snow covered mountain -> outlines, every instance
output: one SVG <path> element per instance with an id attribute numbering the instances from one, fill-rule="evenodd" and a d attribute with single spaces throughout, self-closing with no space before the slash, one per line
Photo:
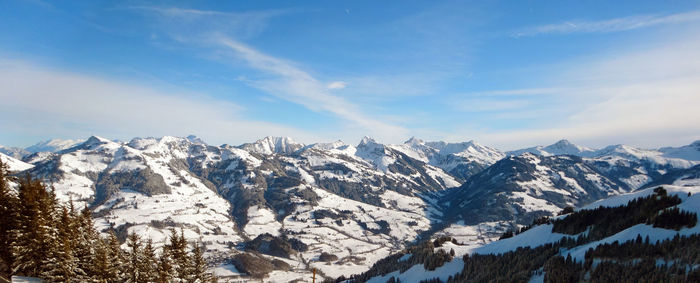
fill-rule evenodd
<path id="1" fill-rule="evenodd" d="M 463 182 L 470 177 L 503 158 L 505 154 L 498 150 L 490 147 L 484 146 L 472 140 L 472 141 L 457 143 L 448 143 L 440 141 L 436 142 L 427 142 L 413 137 L 401 145 L 392 145 L 391 147 L 408 155 L 413 158 L 427 163 L 440 168 L 449 173 L 459 181 Z"/>
<path id="2" fill-rule="evenodd" d="M 573 155 L 583 157 L 587 157 L 595 155 L 595 150 L 590 148 L 585 147 L 574 144 L 569 141 L 565 139 L 563 139 L 553 144 L 548 146 L 539 146 L 528 148 L 512 151 L 507 152 L 508 155 L 519 155 L 523 153 L 528 152 L 533 154 L 545 156 L 560 155 Z"/>
<path id="3" fill-rule="evenodd" d="M 661 152 L 664 157 L 670 158 L 674 158 L 683 159 L 691 161 L 700 161 L 700 140 L 694 142 L 689 145 L 678 147 L 667 147 L 661 148 L 657 151 Z"/>
<path id="4" fill-rule="evenodd" d="M 664 155 L 663 151 L 636 151 L 630 147 L 609 148 L 604 155 L 582 158 L 570 153 L 590 151 L 563 141 L 545 148 L 549 155 L 524 154 L 507 156 L 498 150 L 471 141 L 462 143 L 428 142 L 413 138 L 400 145 L 382 144 L 366 136 L 356 147 L 341 141 L 305 145 L 288 138 L 270 137 L 238 146 L 212 146 L 193 136 L 182 138 L 165 136 L 160 138 L 135 138 L 128 142 L 117 142 L 98 137 L 91 137 L 83 142 L 59 151 L 35 153 L 24 157 L 25 170 L 53 185 L 60 200 L 93 208 L 99 230 L 115 229 L 121 236 L 134 232 L 149 237 L 159 246 L 165 241 L 170 228 L 181 227 L 188 239 L 204 241 L 209 259 L 219 264 L 216 270 L 222 277 L 247 278 L 241 273 L 252 272 L 240 264 L 239 254 L 248 254 L 265 262 L 282 261 L 293 267 L 267 271 L 270 280 L 284 280 L 306 276 L 315 267 L 329 278 L 361 273 L 381 258 L 401 250 L 415 240 L 436 235 L 450 236 L 474 244 L 494 242 L 503 231 L 529 224 L 535 218 L 554 214 L 567 206 L 583 205 L 608 196 L 624 193 L 654 182 L 669 174 L 686 170 L 698 162 Z"/>
<path id="5" fill-rule="evenodd" d="M 530 153 L 541 156 L 569 155 L 583 157 L 585 162 L 617 180 L 623 182 L 632 189 L 637 189 L 670 171 L 687 168 L 700 163 L 700 142 L 696 142 L 690 145 L 676 148 L 669 147 L 656 150 L 652 149 L 641 149 L 626 145 L 613 145 L 600 149 L 592 149 L 576 145 L 566 140 L 561 140 L 556 143 L 545 147 L 540 146 L 507 152 L 508 155 L 519 155 L 525 153 Z"/>
<path id="6" fill-rule="evenodd" d="M 33 165 L 31 164 L 26 163 L 22 161 L 12 157 L 4 154 L 5 153 L 0 153 L 0 159 L 3 163 L 7 165 L 9 171 L 24 171 L 29 169 L 33 167 Z"/>
<path id="7" fill-rule="evenodd" d="M 411 241 L 441 216 L 432 203 L 444 189 L 461 184 L 441 169 L 411 158 L 387 146 L 368 141 L 356 147 L 340 143 L 303 146 L 285 138 L 267 138 L 252 144 L 238 146 L 211 146 L 191 137 L 136 138 L 124 144 L 99 137 L 91 137 L 84 142 L 56 153 L 47 153 L 33 159 L 35 167 L 28 171 L 53 185 L 59 199 L 93 207 L 99 230 L 114 229 L 122 234 L 134 232 L 150 237 L 158 244 L 162 244 L 172 227 L 182 227 L 186 236 L 191 239 L 200 239 L 206 244 L 209 256 L 216 258 L 229 258 L 238 251 L 232 248 L 265 234 L 303 242 L 307 249 L 284 260 L 290 260 L 304 272 L 314 266 L 332 276 L 355 273 L 365 269 L 380 257 L 403 247 L 403 243 Z M 308 259 L 318 258 L 323 252 L 344 256 L 334 265 L 317 264 Z"/>
<path id="8" fill-rule="evenodd" d="M 268 136 L 253 143 L 249 143 L 241 145 L 240 148 L 244 150 L 261 154 L 288 153 L 292 153 L 297 150 L 298 150 L 304 146 L 303 144 L 297 143 L 288 137 L 278 137 Z"/>
<path id="9" fill-rule="evenodd" d="M 0 145 L 0 153 L 1 153 L 14 158 L 20 160 L 26 155 L 30 154 L 31 153 L 22 148 L 16 147 L 7 147 Z"/>
<path id="10" fill-rule="evenodd" d="M 686 172 L 668 180 L 677 185 L 665 185 L 610 197 L 587 205 L 568 214 L 542 220 L 542 224 L 536 225 L 514 236 L 485 244 L 477 244 L 438 239 L 422 244 L 419 249 L 411 248 L 381 260 L 366 273 L 357 276 L 355 282 L 417 281 L 438 279 L 442 282 L 459 282 L 465 278 L 478 281 L 489 279 L 521 280 L 539 282 L 554 278 L 571 282 L 576 281 L 629 279 L 635 278 L 656 281 L 672 278 L 681 281 L 696 281 L 698 273 L 695 267 L 700 261 L 696 256 L 687 256 L 688 252 L 697 249 L 700 237 L 700 227 L 697 216 L 700 211 L 700 180 L 695 166 L 692 177 Z"/>
<path id="11" fill-rule="evenodd" d="M 31 153 L 44 152 L 57 152 L 62 150 L 67 149 L 83 142 L 84 141 L 79 139 L 77 140 L 71 140 L 55 139 L 44 141 L 25 148 L 25 150 Z"/>
<path id="12" fill-rule="evenodd" d="M 445 231 L 479 229 L 480 238 L 494 239 L 507 230 L 530 224 L 533 220 L 543 216 L 551 216 L 568 206 L 574 207 L 606 197 L 630 191 L 629 187 L 624 184 L 606 176 L 580 158 L 573 156 L 539 156 L 527 153 L 517 156 L 510 156 L 499 161 L 471 178 L 462 186 L 448 191 L 440 201 L 446 205 L 445 214 L 452 218 L 445 223 L 454 223 Z M 456 233 L 443 233 L 438 233 L 458 237 Z"/>

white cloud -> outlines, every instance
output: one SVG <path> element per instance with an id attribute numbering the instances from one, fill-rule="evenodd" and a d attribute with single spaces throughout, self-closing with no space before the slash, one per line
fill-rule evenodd
<path id="1" fill-rule="evenodd" d="M 335 81 L 328 84 L 327 88 L 332 90 L 335 89 L 342 89 L 346 88 L 347 84 L 346 82 L 340 81 Z"/>
<path id="2" fill-rule="evenodd" d="M 700 111 L 696 111 L 700 105 L 700 56 L 696 53 L 700 48 L 700 39 L 695 34 L 667 42 L 661 47 L 642 47 L 633 52 L 619 53 L 569 65 L 564 69 L 554 69 L 550 75 L 559 84 L 555 87 L 542 87 L 541 89 L 565 89 L 562 93 L 554 92 L 548 96 L 534 96 L 529 98 L 549 101 L 554 104 L 546 107 L 533 107 L 532 112 L 538 114 L 537 125 L 514 130 L 462 129 L 476 135 L 485 142 L 511 149 L 525 145 L 547 144 L 563 137 L 579 141 L 590 146 L 603 146 L 608 144 L 625 143 L 646 147 L 686 144 L 700 138 Z M 494 92 L 514 94 L 531 92 L 526 89 Z"/>
<path id="3" fill-rule="evenodd" d="M 624 31 L 661 25 L 683 23 L 700 21 L 700 11 L 685 12 L 667 15 L 642 15 L 626 17 L 597 21 L 569 21 L 562 23 L 545 25 L 527 28 L 518 31 L 513 33 L 513 37 L 533 36 L 545 34 L 560 34 L 583 33 L 594 33 L 615 32 Z"/>
<path id="4" fill-rule="evenodd" d="M 83 137 L 95 134 L 111 138 L 127 139 L 137 136 L 187 135 L 195 134 L 212 143 L 225 143 L 236 144 L 250 141 L 252 137 L 261 137 L 272 134 L 292 136 L 305 141 L 318 139 L 317 137 L 301 130 L 281 125 L 247 119 L 241 115 L 242 108 L 236 104 L 193 93 L 172 93 L 138 85 L 45 68 L 21 61 L 0 60 L 0 85 L 4 86 L 0 94 L 3 111 L 0 111 L 0 130 L 5 134 L 11 133 L 15 136 L 42 138 L 61 136 Z"/>
<path id="5" fill-rule="evenodd" d="M 330 90 L 343 88 L 348 84 L 346 80 L 333 82 L 326 84 L 298 66 L 293 62 L 266 54 L 241 42 L 239 39 L 245 38 L 246 30 L 262 31 L 272 17 L 289 11 L 277 10 L 239 13 L 160 7 L 139 7 L 131 9 L 143 10 L 158 15 L 157 19 L 162 23 L 159 27 L 172 38 L 181 44 L 196 45 L 206 45 L 219 60 L 231 59 L 242 60 L 255 70 L 262 73 L 260 77 L 247 77 L 242 81 L 266 92 L 274 97 L 300 105 L 312 111 L 330 114 L 342 122 L 337 134 L 348 138 L 350 131 L 360 136 L 371 135 L 381 138 L 394 139 L 398 136 L 406 136 L 407 129 L 383 121 L 375 115 L 370 115 L 362 111 L 360 106 L 352 101 L 332 94 Z M 245 18 L 250 18 L 252 22 L 248 22 Z M 233 55 L 233 58 L 224 56 Z M 241 64 L 232 60 L 237 65 Z"/>
<path id="6" fill-rule="evenodd" d="M 361 111 L 359 106 L 348 100 L 331 94 L 325 85 L 308 73 L 298 68 L 288 61 L 270 56 L 226 36 L 218 36 L 213 40 L 235 52 L 236 56 L 244 60 L 253 68 L 267 74 L 270 78 L 249 82 L 254 86 L 280 98 L 303 106 L 312 111 L 330 113 L 346 122 L 344 126 L 352 131 L 360 131 L 380 139 L 393 140 L 407 135 L 407 130 L 401 127 L 387 123 L 377 118 L 372 117 Z"/>

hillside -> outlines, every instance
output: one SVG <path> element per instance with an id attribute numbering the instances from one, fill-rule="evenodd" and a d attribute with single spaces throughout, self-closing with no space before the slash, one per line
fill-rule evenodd
<path id="1" fill-rule="evenodd" d="M 171 228 L 182 229 L 186 239 L 203 242 L 205 256 L 223 279 L 263 277 L 273 281 L 307 277 L 314 267 L 327 279 L 363 273 L 379 260 L 431 237 L 450 237 L 470 247 L 482 246 L 496 240 L 506 231 L 519 229 L 544 216 L 552 216 L 566 207 L 584 205 L 600 199 L 632 191 L 638 187 L 657 183 L 687 171 L 697 161 L 676 159 L 650 160 L 616 152 L 591 158 L 572 155 L 537 155 L 529 153 L 507 156 L 499 150 L 470 141 L 458 143 L 428 142 L 413 138 L 402 144 L 383 144 L 366 137 L 357 146 L 342 142 L 303 144 L 281 137 L 268 137 L 238 146 L 208 144 L 195 136 L 136 138 L 124 143 L 95 136 L 60 151 L 28 153 L 13 163 L 25 165 L 13 170 L 18 177 L 28 172 L 54 188 L 57 198 L 64 203 L 72 202 L 78 208 L 87 207 L 93 211 L 95 227 L 104 235 L 113 230 L 122 242 L 130 232 L 152 240 L 155 248 L 165 246 Z M 273 262 L 285 262 L 289 267 L 272 266 Z M 268 266 L 260 271 L 251 266 Z"/>
<path id="2" fill-rule="evenodd" d="M 640 280 L 684 282 L 697 280 L 700 271 L 694 267 L 700 263 L 698 255 L 700 248 L 700 227 L 697 223 L 697 214 L 700 210 L 700 186 L 681 186 L 666 185 L 604 199 L 585 206 L 568 214 L 538 221 L 542 223 L 522 230 L 519 234 L 484 245 L 475 246 L 448 240 L 440 245 L 432 245 L 435 255 L 444 250 L 454 254 L 436 262 L 430 261 L 430 255 L 412 265 L 401 264 L 401 259 L 411 257 L 410 249 L 400 254 L 382 260 L 367 273 L 357 276 L 355 282 L 384 282 L 388 281 L 418 282 L 478 282 L 487 278 L 493 279 L 554 282 L 626 280 L 634 278 Z M 399 269 L 384 268 L 393 265 Z"/>

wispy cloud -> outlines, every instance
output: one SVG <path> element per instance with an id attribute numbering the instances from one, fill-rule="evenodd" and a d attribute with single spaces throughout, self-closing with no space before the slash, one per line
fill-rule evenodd
<path id="1" fill-rule="evenodd" d="M 183 92 L 177 93 L 160 91 L 154 88 L 47 68 L 23 61 L 0 59 L 0 83 L 3 87 L 0 98 L 3 102 L 3 109 L 0 113 L 0 132 L 20 136 L 42 138 L 49 136 L 78 137 L 95 134 L 113 138 L 127 139 L 136 136 L 180 135 L 196 134 L 213 143 L 228 143 L 233 144 L 249 142 L 251 137 L 260 137 L 273 134 L 294 136 L 301 140 L 313 140 L 317 138 L 305 131 L 282 125 L 248 119 L 243 115 L 244 109 L 230 102 L 212 98 L 202 94 Z"/>
<path id="2" fill-rule="evenodd" d="M 346 82 L 340 81 L 335 81 L 330 83 L 329 83 L 327 87 L 329 89 L 342 89 L 346 88 L 347 84 Z"/>
<path id="3" fill-rule="evenodd" d="M 574 20 L 561 23 L 531 27 L 516 31 L 511 35 L 514 37 L 521 37 L 552 34 L 592 33 L 598 33 L 617 32 L 662 25 L 683 23 L 700 21 L 700 11 L 692 11 L 690 12 L 679 13 L 664 15 L 642 15 L 616 18 L 598 21 Z"/>
<path id="4" fill-rule="evenodd" d="M 332 94 L 328 92 L 327 84 L 320 81 L 308 73 L 295 66 L 291 62 L 265 54 L 231 38 L 220 36 L 212 40 L 235 52 L 236 56 L 244 60 L 253 68 L 268 74 L 272 78 L 251 81 L 252 85 L 280 98 L 303 106 L 313 111 L 330 113 L 350 123 L 349 128 L 360 128 L 365 132 L 381 138 L 393 139 L 397 136 L 406 136 L 407 130 L 399 126 L 386 123 L 377 118 L 371 117 L 362 111 L 359 106 L 350 101 Z"/>
<path id="5" fill-rule="evenodd" d="M 226 11 L 219 11 L 173 7 L 153 6 L 131 6 L 126 8 L 127 9 L 146 13 L 155 20 L 155 23 L 160 25 L 160 30 L 169 33 L 175 40 L 186 40 L 189 38 L 198 38 L 204 33 L 213 32 L 224 33 L 230 36 L 235 36 L 239 38 L 248 38 L 256 36 L 263 32 L 268 27 L 269 21 L 276 17 L 292 12 L 291 10 L 279 9 L 261 10 L 240 12 Z"/>
<path id="6" fill-rule="evenodd" d="M 279 99 L 300 105 L 314 112 L 330 114 L 334 118 L 340 119 L 342 129 L 338 129 L 338 133 L 347 138 L 347 131 L 353 131 L 388 139 L 407 135 L 407 130 L 399 126 L 385 122 L 381 118 L 365 113 L 359 105 L 345 98 L 331 93 L 331 91 L 345 88 L 349 83 L 345 80 L 326 81 L 319 79 L 300 67 L 295 62 L 267 54 L 242 42 L 246 37 L 239 30 L 253 30 L 260 32 L 271 18 L 289 11 L 265 11 L 238 13 L 158 7 L 137 7 L 136 9 L 154 14 L 159 21 L 177 24 L 177 29 L 170 25 L 161 25 L 160 28 L 167 34 L 181 44 L 204 46 L 222 62 L 228 60 L 239 67 L 241 61 L 259 75 L 247 76 L 241 81 L 261 90 Z M 238 30 L 231 32 L 228 25 L 220 25 L 220 23 L 228 23 L 233 19 L 233 26 L 239 25 Z M 252 21 L 244 20 L 251 17 Z"/>

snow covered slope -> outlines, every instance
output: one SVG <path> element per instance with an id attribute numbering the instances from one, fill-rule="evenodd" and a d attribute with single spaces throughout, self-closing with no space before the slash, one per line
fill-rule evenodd
<path id="1" fill-rule="evenodd" d="M 479 254 L 484 255 L 500 255 L 524 248 L 534 249 L 549 244 L 559 245 L 562 239 L 568 238 L 574 240 L 583 238 L 576 238 L 584 235 L 582 243 L 570 242 L 575 244 L 571 247 L 561 247 L 555 250 L 554 256 L 569 257 L 574 261 L 580 263 L 587 259 L 589 250 L 605 244 L 620 244 L 634 242 L 641 244 L 640 239 L 646 243 L 655 243 L 659 241 L 670 240 L 678 236 L 688 236 L 700 234 L 700 223 L 693 223 L 678 229 L 656 227 L 650 224 L 640 223 L 599 239 L 585 240 L 586 232 L 576 235 L 571 235 L 553 232 L 553 224 L 547 224 L 539 225 L 512 237 L 481 245 L 457 245 L 447 242 L 445 246 L 439 249 L 452 249 L 456 256 L 433 270 L 426 270 L 423 264 L 418 264 L 406 269 L 379 273 L 370 278 L 367 282 L 385 282 L 393 277 L 405 282 L 438 278 L 443 281 L 447 281 L 448 277 L 454 276 L 466 269 L 463 255 L 468 254 L 472 256 Z M 665 191 L 663 195 L 680 198 L 681 203 L 670 208 L 678 208 L 682 211 L 700 214 L 700 182 L 695 182 L 684 186 L 664 185 Z M 643 190 L 619 195 L 594 202 L 579 209 L 593 209 L 601 207 L 618 207 L 628 205 L 628 201 L 657 194 L 654 187 Z M 670 264 L 679 261 L 662 254 L 654 254 L 658 267 L 660 263 Z M 543 276 L 542 272 L 543 268 L 535 266 L 530 272 L 532 276 L 531 280 L 542 280 Z M 596 264 L 606 260 L 605 258 L 593 259 L 593 269 Z M 563 219 L 569 215 L 563 215 L 553 219 Z M 629 263 L 634 265 L 640 260 Z M 406 254 L 402 259 L 412 255 Z M 691 249 L 697 247 L 687 247 Z"/>
<path id="2" fill-rule="evenodd" d="M 93 136 L 84 142 L 57 152 L 36 153 L 23 158 L 34 166 L 25 170 L 53 184 L 59 199 L 93 208 L 99 230 L 114 229 L 122 236 L 131 231 L 151 238 L 160 246 L 171 228 L 182 228 L 190 240 L 203 240 L 209 257 L 220 265 L 217 269 L 230 279 L 246 279 L 231 264 L 237 254 L 250 253 L 270 261 L 283 261 L 292 266 L 291 270 L 276 270 L 269 274 L 270 279 L 305 277 L 313 267 L 323 272 L 327 278 L 364 272 L 379 259 L 401 250 L 413 241 L 433 235 L 452 236 L 470 245 L 482 245 L 495 241 L 503 231 L 528 224 L 535 218 L 556 213 L 566 206 L 584 204 L 612 195 L 628 192 L 663 176 L 664 171 L 677 172 L 676 163 L 663 164 L 620 156 L 615 161 L 566 155 L 540 156 L 527 153 L 508 157 L 499 151 L 472 141 L 461 143 L 425 142 L 414 138 L 400 145 L 382 144 L 368 137 L 356 146 L 341 142 L 302 145 L 288 138 L 269 137 L 241 146 L 212 146 L 193 136 L 182 138 L 165 136 L 160 138 L 135 138 L 128 142 L 117 142 Z M 274 237 L 300 249 L 286 254 L 252 249 L 247 245 L 260 238 Z"/>
<path id="3" fill-rule="evenodd" d="M 461 187 L 451 190 L 442 200 L 449 203 L 448 213 L 469 225 L 493 221 L 515 220 L 517 224 L 527 225 L 534 219 L 544 215 L 552 215 L 567 206 L 575 206 L 613 195 L 629 191 L 628 187 L 608 178 L 575 156 L 555 156 L 545 157 L 527 153 L 517 156 L 509 156 L 473 177 Z"/>
<path id="4" fill-rule="evenodd" d="M 553 144 L 548 146 L 539 146 L 528 148 L 512 151 L 507 152 L 508 155 L 519 155 L 526 152 L 538 155 L 546 156 L 559 155 L 573 155 L 583 157 L 587 157 L 595 155 L 595 150 L 590 148 L 585 147 L 574 144 L 569 141 L 565 139 L 563 139 Z"/>
<path id="5" fill-rule="evenodd" d="M 83 142 L 83 140 L 71 140 L 55 139 L 44 141 L 28 147 L 25 150 L 31 153 L 42 152 L 57 152 L 62 150 L 67 149 Z"/>
<path id="6" fill-rule="evenodd" d="M 676 170 L 688 168 L 700 163 L 700 143 L 698 142 L 686 146 L 675 148 L 668 147 L 657 150 L 636 148 L 628 145 L 613 145 L 597 150 L 575 145 L 566 140 L 562 140 L 545 148 L 541 146 L 508 152 L 509 155 L 519 155 L 527 152 L 541 156 L 571 155 L 583 157 L 584 161 L 610 178 L 621 182 L 631 189 L 641 188 L 646 184 L 652 182 L 668 172 Z"/>
<path id="7" fill-rule="evenodd" d="M 669 158 L 675 158 L 688 160 L 693 161 L 700 161 L 700 141 L 696 141 L 689 145 L 678 147 L 668 147 L 660 148 L 659 151 L 663 153 L 663 156 Z"/>
<path id="8" fill-rule="evenodd" d="M 54 185 L 59 200 L 92 207 L 100 230 L 114 229 L 122 235 L 133 232 L 152 238 L 158 246 L 163 243 L 171 228 L 182 228 L 189 239 L 203 241 L 210 257 L 224 260 L 241 251 L 238 247 L 264 233 L 297 240 L 310 248 L 285 261 L 297 267 L 297 273 L 304 273 L 314 266 L 332 276 L 349 275 L 366 269 L 378 259 L 402 248 L 443 216 L 434 201 L 444 189 L 460 185 L 450 175 L 439 168 L 416 160 L 388 147 L 378 144 L 355 147 L 341 143 L 319 144 L 303 147 L 288 140 L 267 138 L 256 143 L 242 146 L 210 146 L 195 138 L 166 137 L 159 138 L 136 138 L 124 144 L 99 137 L 91 137 L 83 143 L 62 151 L 33 157 L 34 166 L 29 172 Z M 328 265 L 317 264 L 313 261 L 323 253 L 331 253 L 342 257 Z"/>
<path id="9" fill-rule="evenodd" d="M 252 143 L 248 143 L 242 145 L 239 147 L 247 151 L 254 152 L 262 154 L 285 153 L 291 153 L 303 147 L 304 145 L 296 142 L 288 137 L 277 137 L 269 136 Z"/>
<path id="10" fill-rule="evenodd" d="M 29 169 L 33 167 L 33 165 L 26 163 L 22 161 L 9 156 L 2 153 L 0 153 L 0 159 L 3 163 L 7 165 L 9 171 L 23 171 Z"/>
<path id="11" fill-rule="evenodd" d="M 470 177 L 506 156 L 497 149 L 481 145 L 474 141 L 463 142 L 459 143 L 448 143 L 440 141 L 436 142 L 426 142 L 414 137 L 400 145 L 390 145 L 391 148 L 399 151 L 413 158 L 440 168 L 449 173 L 459 182 L 463 182 Z"/>
<path id="12" fill-rule="evenodd" d="M 31 153 L 22 148 L 16 147 L 8 147 L 0 145 L 0 153 L 2 153 L 6 155 L 14 158 L 20 160 L 26 155 L 27 155 Z"/>

